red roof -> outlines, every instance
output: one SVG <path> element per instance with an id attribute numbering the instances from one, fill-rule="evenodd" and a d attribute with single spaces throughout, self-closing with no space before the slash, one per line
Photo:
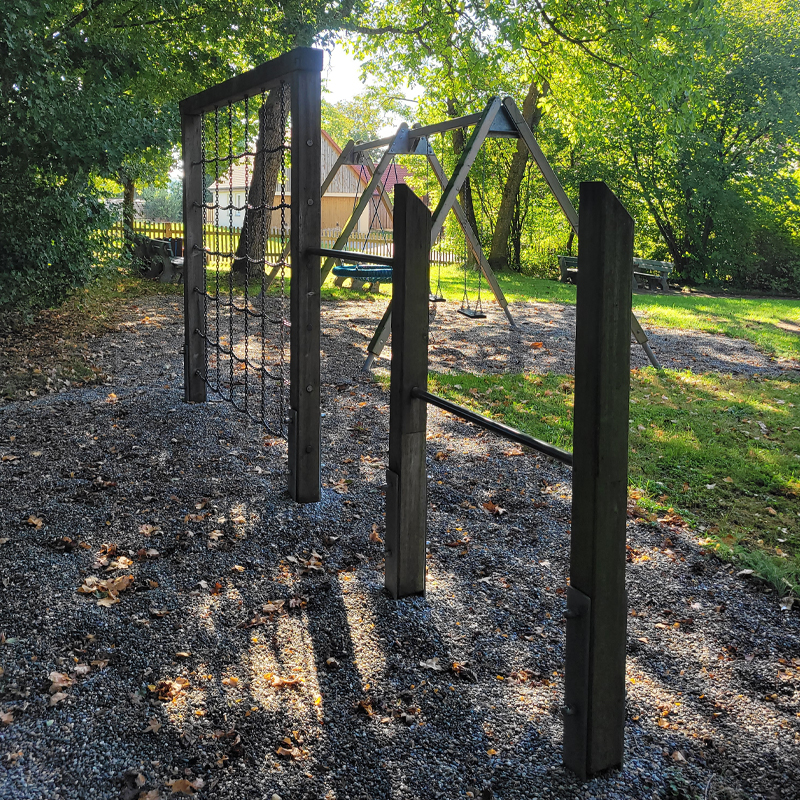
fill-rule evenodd
<path id="1" fill-rule="evenodd" d="M 382 182 L 386 191 L 391 194 L 396 184 L 405 184 L 405 180 L 409 173 L 408 168 L 397 165 L 391 165 L 387 170 L 382 177 Z M 375 193 L 376 195 L 378 192 L 377 186 Z"/>

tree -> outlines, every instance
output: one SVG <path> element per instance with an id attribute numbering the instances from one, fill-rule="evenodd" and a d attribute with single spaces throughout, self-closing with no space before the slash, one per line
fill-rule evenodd
<path id="1" fill-rule="evenodd" d="M 144 0 L 134 5 L 117 0 L 52 0 L 47 4 L 6 0 L 0 26 L 0 307 L 25 306 L 36 307 L 56 302 L 72 287 L 83 284 L 91 273 L 94 252 L 93 233 L 107 223 L 97 179 L 112 178 L 122 183 L 130 212 L 136 181 L 149 182 L 172 161 L 172 152 L 179 141 L 177 100 L 296 46 L 310 43 L 352 11 L 355 0 L 275 0 L 242 0 L 234 5 L 222 0 Z"/>

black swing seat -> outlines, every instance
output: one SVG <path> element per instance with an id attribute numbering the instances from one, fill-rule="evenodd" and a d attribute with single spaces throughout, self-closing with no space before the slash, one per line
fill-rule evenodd
<path id="1" fill-rule="evenodd" d="M 463 307 L 458 309 L 458 313 L 459 313 L 472 319 L 484 319 L 487 315 L 481 310 L 473 308 Z"/>
<path id="2" fill-rule="evenodd" d="M 344 265 L 334 266 L 332 271 L 335 276 L 345 278 L 349 278 L 366 283 L 376 282 L 379 283 L 392 283 L 392 267 L 368 264 L 363 266 L 353 265 Z"/>

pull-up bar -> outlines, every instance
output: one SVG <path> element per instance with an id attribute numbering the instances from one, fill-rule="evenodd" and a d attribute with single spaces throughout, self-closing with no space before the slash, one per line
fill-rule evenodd
<path id="1" fill-rule="evenodd" d="M 411 397 L 425 401 L 469 422 L 519 444 L 527 446 L 572 467 L 573 461 L 573 456 L 571 452 L 563 450 L 555 446 L 532 437 L 514 428 L 498 422 L 415 386 L 411 391 Z"/>

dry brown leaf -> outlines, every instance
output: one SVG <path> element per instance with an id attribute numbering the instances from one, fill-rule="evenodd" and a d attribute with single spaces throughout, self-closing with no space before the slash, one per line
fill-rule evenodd
<path id="1" fill-rule="evenodd" d="M 369 541 L 376 543 L 382 543 L 383 541 L 378 532 L 378 526 L 375 522 L 372 525 L 372 530 L 369 536 Z"/>
<path id="2" fill-rule="evenodd" d="M 543 342 L 534 342 L 532 343 L 531 343 L 530 347 L 534 349 L 539 349 L 543 347 Z"/>
<path id="3" fill-rule="evenodd" d="M 172 794 L 178 794 L 191 795 L 196 792 L 196 788 L 193 783 L 184 778 L 169 781 L 166 785 L 170 788 Z"/>
<path id="4" fill-rule="evenodd" d="M 63 692 L 57 692 L 51 695 L 49 703 L 49 706 L 54 706 L 66 699 L 69 695 Z"/>
<path id="5" fill-rule="evenodd" d="M 491 514 L 498 517 L 507 512 L 506 510 L 498 505 L 497 505 L 491 501 L 486 501 L 481 506 Z"/>
<path id="6" fill-rule="evenodd" d="M 0 712 L 0 724 L 5 726 L 10 724 L 14 721 L 14 717 L 12 712 Z"/>
<path id="7" fill-rule="evenodd" d="M 27 519 L 27 523 L 35 527 L 37 530 L 42 528 L 44 524 L 44 518 L 33 515 L 30 515 Z"/>
<path id="8" fill-rule="evenodd" d="M 292 677 L 286 678 L 279 676 L 273 676 L 270 683 L 273 688 L 290 688 L 299 686 L 302 682 L 302 679 L 297 677 Z"/>
<path id="9" fill-rule="evenodd" d="M 150 732 L 154 733 L 158 733 L 162 726 L 162 724 L 155 718 L 151 718 L 148 722 L 147 727 L 141 732 L 146 733 Z"/>
<path id="10" fill-rule="evenodd" d="M 68 674 L 53 671 L 48 676 L 51 683 L 49 690 L 51 694 L 57 692 L 61 689 L 66 688 L 72 685 L 74 681 Z"/>

